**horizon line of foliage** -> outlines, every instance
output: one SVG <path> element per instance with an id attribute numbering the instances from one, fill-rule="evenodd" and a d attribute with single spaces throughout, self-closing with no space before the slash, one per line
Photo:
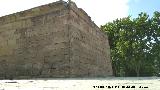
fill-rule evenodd
<path id="1" fill-rule="evenodd" d="M 101 30 L 105 32 L 107 34 L 111 51 L 111 56 L 113 72 L 115 76 L 159 76 L 160 72 L 160 12 L 157 11 L 156 10 L 151 18 L 148 17 L 150 16 L 145 13 L 140 13 L 137 18 L 135 18 L 131 19 L 131 16 L 125 17 L 126 18 L 117 19 L 102 26 L 101 25 Z"/>

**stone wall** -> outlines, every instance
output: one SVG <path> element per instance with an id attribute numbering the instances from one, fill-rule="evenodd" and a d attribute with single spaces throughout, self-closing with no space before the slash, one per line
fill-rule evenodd
<path id="1" fill-rule="evenodd" d="M 81 9 L 77 8 L 77 6 L 72 2 L 68 3 L 63 1 L 58 1 L 53 3 L 28 10 L 9 15 L 8 16 L 0 17 L 0 77 L 1 79 L 24 78 L 40 78 L 63 77 L 101 77 L 108 76 L 112 75 L 112 69 L 110 59 L 109 47 L 107 37 L 100 30 L 91 20 L 89 16 Z"/>
<path id="2" fill-rule="evenodd" d="M 70 37 L 69 36 L 71 51 L 71 60 L 70 60 L 72 65 L 70 66 L 74 68 L 71 73 L 72 73 L 73 76 L 86 77 L 100 77 L 111 76 L 112 74 L 112 68 L 110 58 L 110 50 L 108 42 L 107 37 L 104 33 L 102 33 L 98 27 L 92 22 L 90 18 L 83 10 L 78 8 L 74 5 L 70 8 L 69 29 Z"/>

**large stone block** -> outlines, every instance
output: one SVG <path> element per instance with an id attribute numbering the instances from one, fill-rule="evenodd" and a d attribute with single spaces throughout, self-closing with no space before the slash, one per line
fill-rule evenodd
<path id="1" fill-rule="evenodd" d="M 107 36 L 102 32 L 100 30 L 91 20 L 89 16 L 83 10 L 79 8 L 72 2 L 58 1 L 50 4 L 45 5 L 28 10 L 9 15 L 0 17 L 0 73 L 0 79 L 5 79 L 24 78 L 22 79 L 31 78 L 41 78 L 62 77 L 101 77 L 112 76 L 112 68 L 111 64 L 108 40 Z"/>

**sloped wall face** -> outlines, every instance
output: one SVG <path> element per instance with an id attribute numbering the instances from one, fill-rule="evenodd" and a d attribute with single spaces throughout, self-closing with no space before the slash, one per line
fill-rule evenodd
<path id="1" fill-rule="evenodd" d="M 57 10 L 50 13 L 43 15 L 41 15 L 24 19 L 0 25 L 0 78 L 3 79 L 22 78 L 43 77 L 67 77 L 69 72 L 69 56 L 68 54 L 69 50 L 68 46 L 69 46 L 67 22 L 68 14 L 68 10 Z"/>
<path id="2" fill-rule="evenodd" d="M 79 76 L 77 77 L 101 77 L 112 76 L 112 69 L 110 57 L 110 50 L 107 38 L 93 22 L 86 16 L 84 12 L 79 9 L 73 8 L 71 8 L 70 13 L 70 24 L 69 28 L 70 36 L 71 57 L 71 67 L 73 68 L 71 71 L 73 77 Z"/>

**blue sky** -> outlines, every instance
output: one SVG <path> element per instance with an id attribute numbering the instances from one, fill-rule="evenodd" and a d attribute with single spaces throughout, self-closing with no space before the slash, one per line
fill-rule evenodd
<path id="1" fill-rule="evenodd" d="M 128 13 L 130 16 L 131 14 L 133 18 L 136 17 L 137 17 L 137 15 L 141 12 L 145 12 L 150 15 L 151 18 L 153 16 L 153 12 L 158 11 L 160 11 L 160 0 L 130 0 L 128 3 L 129 8 Z"/>
<path id="2" fill-rule="evenodd" d="M 145 12 L 151 16 L 152 16 L 153 12 L 156 11 L 160 11 L 160 0 L 71 0 L 74 1 L 77 5 L 77 6 L 81 8 L 86 11 L 91 18 L 98 26 L 106 24 L 107 22 L 115 20 L 117 18 L 127 17 L 128 15 L 132 15 L 132 18 L 138 17 L 136 16 L 141 12 Z M 0 0 L 0 16 L 2 16 L 10 14 L 21 11 L 25 10 L 42 5 L 57 1 L 59 0 Z M 66 1 L 68 0 L 63 0 Z"/>

